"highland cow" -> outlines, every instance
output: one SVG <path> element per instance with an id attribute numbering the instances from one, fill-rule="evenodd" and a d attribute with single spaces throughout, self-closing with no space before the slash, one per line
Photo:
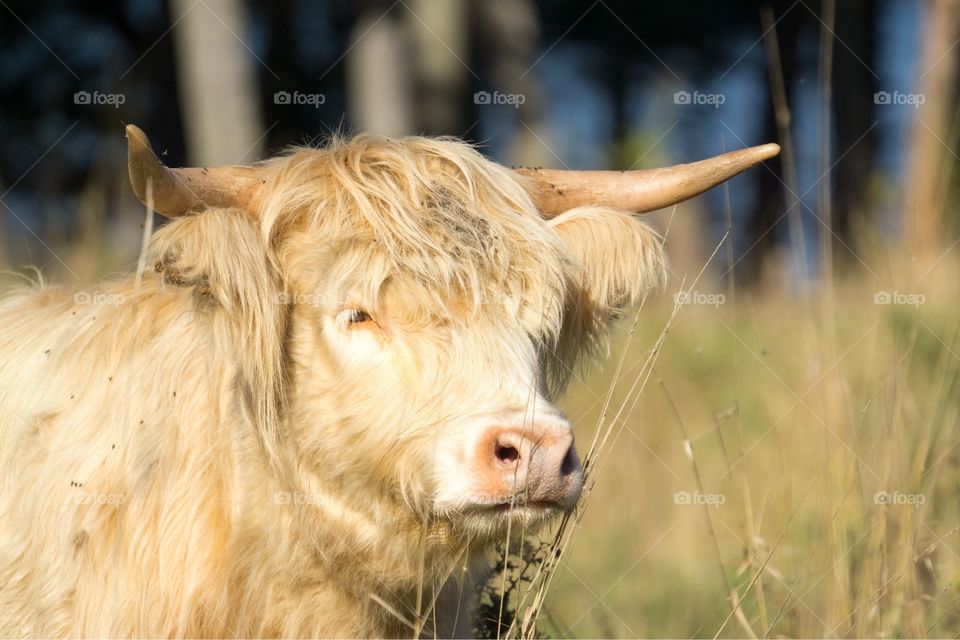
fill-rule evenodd
<path id="1" fill-rule="evenodd" d="M 631 214 L 689 198 L 776 153 L 774 144 L 664 170 L 625 172 L 513 171 L 495 164 L 460 141 L 361 135 L 319 148 L 302 148 L 252 167 L 169 169 L 158 162 L 141 130 L 128 126 L 130 173 L 136 195 L 171 220 L 149 242 L 150 270 L 85 291 L 40 285 L 7 294 L 0 304 L 0 631 L 3 637 L 260 637 L 462 635 L 468 631 L 470 596 L 461 592 L 495 540 L 533 529 L 576 505 L 583 481 L 569 423 L 552 403 L 581 353 L 600 353 L 614 317 L 664 281 L 665 262 L 659 236 Z"/>

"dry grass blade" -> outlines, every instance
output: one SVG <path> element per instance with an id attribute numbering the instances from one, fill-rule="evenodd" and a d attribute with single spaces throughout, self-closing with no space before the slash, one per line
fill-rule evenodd
<path id="1" fill-rule="evenodd" d="M 789 525 L 798 512 L 805 498 L 809 493 L 815 483 L 826 466 L 826 462 L 813 478 L 806 488 L 784 527 L 782 528 L 769 553 L 748 584 L 746 589 L 742 597 L 745 597 L 751 590 L 762 575 L 773 554 L 782 541 Z M 742 603 L 742 599 L 734 603 L 731 612 L 725 619 L 714 636 L 714 640 L 718 638 L 732 617 L 734 617 L 741 608 Z"/>
<path id="2" fill-rule="evenodd" d="M 411 630 L 413 637 L 418 637 L 419 629 L 417 625 L 404 616 L 391 605 L 378 595 L 371 593 L 368 595 L 369 599 L 377 604 Z"/>
<path id="3" fill-rule="evenodd" d="M 153 217 L 154 213 L 153 204 L 153 185 L 152 181 L 148 181 L 146 185 L 146 199 L 144 226 L 140 252 L 138 259 L 136 271 L 136 285 L 139 289 L 146 266 L 147 253 L 153 229 Z"/>
<path id="4" fill-rule="evenodd" d="M 791 116 L 787 96 L 787 91 L 782 68 L 776 25 L 772 9 L 764 5 L 761 9 L 761 19 L 764 36 L 763 37 L 769 60 L 769 72 L 774 110 L 774 116 L 778 133 L 778 138 L 782 151 L 781 159 L 788 200 L 787 216 L 795 271 L 802 277 L 806 277 L 806 249 L 800 208 L 801 204 L 799 182 L 797 176 L 796 160 L 790 128 Z"/>

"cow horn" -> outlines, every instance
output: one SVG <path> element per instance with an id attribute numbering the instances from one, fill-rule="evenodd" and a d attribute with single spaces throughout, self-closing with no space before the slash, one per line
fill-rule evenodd
<path id="1" fill-rule="evenodd" d="M 142 203 L 147 204 L 147 184 L 152 183 L 152 206 L 158 213 L 171 218 L 213 207 L 238 208 L 253 211 L 256 192 L 261 182 L 257 177 L 257 169 L 253 167 L 233 166 L 202 168 L 167 168 L 156 156 L 145 133 L 135 125 L 127 125 L 125 130 L 128 143 L 128 167 L 130 180 L 134 191 Z"/>
<path id="2" fill-rule="evenodd" d="M 778 144 L 768 144 L 735 151 L 697 162 L 664 168 L 627 171 L 575 171 L 569 170 L 521 169 L 516 170 L 528 179 L 527 190 L 544 218 L 552 218 L 574 207 L 588 205 L 607 206 L 612 208 L 640 213 L 659 209 L 691 198 L 729 179 L 747 169 L 779 154 L 780 148 Z"/>

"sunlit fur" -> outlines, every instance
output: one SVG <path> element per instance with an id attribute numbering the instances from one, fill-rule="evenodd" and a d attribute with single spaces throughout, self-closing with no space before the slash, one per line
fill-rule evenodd
<path id="1" fill-rule="evenodd" d="M 597 209 L 574 210 L 548 224 L 539 217 L 515 175 L 454 140 L 362 136 L 316 149 L 296 149 L 261 166 L 267 195 L 257 205 L 259 220 L 240 210 L 213 209 L 168 223 L 151 241 L 152 270 L 137 284 L 133 275 L 89 291 L 37 285 L 5 296 L 0 311 L 0 636 L 410 636 L 401 616 L 432 634 L 467 632 L 470 596 L 458 591 L 493 539 L 502 536 L 509 518 L 472 512 L 468 480 L 448 471 L 450 452 L 505 411 L 554 411 L 548 397 L 563 385 L 578 350 L 601 347 L 610 319 L 663 279 L 664 265 L 658 236 L 627 214 Z M 536 526 L 543 515 L 519 509 L 513 524 Z M 372 322 L 350 323 L 349 309 L 368 311 Z"/>

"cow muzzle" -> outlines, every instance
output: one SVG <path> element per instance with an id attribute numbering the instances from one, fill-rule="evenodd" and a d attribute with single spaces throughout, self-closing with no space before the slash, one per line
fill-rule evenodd
<path id="1" fill-rule="evenodd" d="M 583 476 L 579 460 L 574 448 L 574 437 L 568 423 L 560 418 L 551 421 L 515 426 L 494 426 L 487 429 L 477 443 L 475 471 L 483 505 L 493 508 L 556 508 L 571 511 L 580 497 L 583 484 Z"/>

